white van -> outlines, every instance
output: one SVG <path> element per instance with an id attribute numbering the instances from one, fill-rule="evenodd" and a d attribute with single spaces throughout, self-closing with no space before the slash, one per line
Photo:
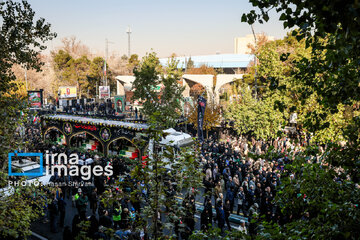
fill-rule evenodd
<path id="1" fill-rule="evenodd" d="M 40 164 L 37 163 L 33 161 L 26 159 L 24 159 L 21 161 L 18 160 L 12 161 L 12 168 L 19 171 L 16 172 L 27 173 L 39 173 L 40 171 Z M 27 176 L 27 181 L 25 182 L 31 183 L 37 181 L 41 184 L 44 185 L 48 184 L 50 180 L 51 175 L 46 175 L 46 171 L 44 167 L 43 169 L 42 176 Z"/>
<path id="2" fill-rule="evenodd" d="M 189 134 L 181 132 L 179 132 L 172 128 L 162 131 L 169 134 L 159 142 L 163 145 L 171 146 L 179 148 L 188 146 L 194 143 L 193 138 Z"/>
<path id="3" fill-rule="evenodd" d="M 165 146 L 170 146 L 175 148 L 175 149 L 174 153 L 176 157 L 178 151 L 183 147 L 191 146 L 194 142 L 193 138 L 189 134 L 181 132 L 179 132 L 172 128 L 162 131 L 169 134 L 159 142 L 160 144 L 160 151 L 164 151 L 165 150 Z M 148 152 L 149 158 L 152 158 L 153 142 L 153 140 L 150 140 L 149 143 Z M 171 164 L 168 159 L 165 159 L 165 162 L 168 161 L 168 164 L 164 167 L 167 169 L 171 169 Z"/>
<path id="4" fill-rule="evenodd" d="M 37 163 L 27 159 L 22 159 L 21 161 L 17 160 L 12 161 L 12 170 L 13 172 L 26 173 L 39 173 L 40 171 L 40 164 Z M 44 167 L 43 169 L 42 176 L 26 176 L 26 180 L 20 184 L 30 185 L 28 184 L 35 184 L 36 186 L 41 185 L 47 185 L 50 181 L 51 175 L 46 175 L 46 171 Z M 0 190 L 0 197 L 4 197 L 12 195 L 14 193 L 14 189 L 12 185 L 10 183 L 8 186 L 1 189 Z"/>

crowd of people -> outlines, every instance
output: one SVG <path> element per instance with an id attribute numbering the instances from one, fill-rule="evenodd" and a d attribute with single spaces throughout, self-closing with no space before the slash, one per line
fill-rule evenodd
<path id="1" fill-rule="evenodd" d="M 106 101 L 108 102 L 97 103 L 93 102 L 86 103 L 80 104 L 82 103 L 75 103 L 72 105 L 67 106 L 63 106 L 63 111 L 69 113 L 81 112 L 85 113 L 100 114 L 115 115 L 115 109 L 114 105 L 115 104 L 110 101 Z"/>
<path id="2" fill-rule="evenodd" d="M 127 159 L 119 157 L 108 158 L 100 157 L 95 153 L 90 152 L 86 153 L 81 152 L 61 146 L 54 146 L 48 143 L 32 145 L 28 150 L 34 151 L 42 151 L 47 148 L 49 154 L 57 154 L 64 153 L 68 156 L 74 153 L 78 154 L 79 158 L 83 160 L 94 159 L 93 166 L 98 165 L 105 167 L 110 164 L 113 166 L 113 174 L 110 178 L 104 175 L 98 176 L 91 175 L 90 180 L 84 180 L 83 176 L 68 176 L 56 171 L 50 179 L 50 184 L 44 187 L 45 192 L 47 192 L 46 198 L 51 202 L 44 207 L 44 214 L 43 223 L 49 223 L 51 232 L 56 233 L 62 230 L 64 234 L 64 239 L 75 239 L 86 228 L 86 236 L 93 239 L 107 239 L 106 228 L 114 228 L 114 235 L 121 239 L 146 239 L 145 231 L 135 231 L 135 220 L 141 210 L 140 203 L 136 198 L 130 200 L 129 194 L 135 187 L 146 188 L 142 183 L 135 182 L 128 177 L 126 177 L 130 171 L 128 165 Z M 117 200 L 111 205 L 101 201 L 101 196 L 109 196 L 109 194 Z M 27 131 L 28 137 L 35 139 L 38 135 L 38 131 L 34 127 Z M 64 224 L 65 216 L 75 214 L 72 221 L 71 227 Z M 121 188 L 115 183 L 116 179 L 122 181 L 130 186 Z M 90 229 L 78 224 L 83 221 L 90 221 Z M 60 162 L 55 162 L 56 165 L 65 165 Z"/>
<path id="3" fill-rule="evenodd" d="M 307 143 L 306 139 L 295 144 L 292 140 L 285 137 L 269 141 L 250 139 L 243 137 L 236 137 L 219 140 L 211 136 L 203 142 L 199 160 L 202 164 L 204 174 L 203 187 L 200 192 L 203 196 L 203 210 L 200 217 L 200 230 L 207 231 L 210 226 L 218 226 L 224 234 L 225 229 L 233 230 L 230 221 L 231 214 L 241 216 L 240 226 L 235 229 L 246 234 L 256 234 L 260 227 L 251 219 L 256 219 L 260 215 L 264 215 L 266 219 L 279 222 L 287 220 L 281 213 L 273 200 L 276 194 L 276 187 L 281 184 L 281 179 L 285 177 L 294 177 L 283 167 L 293 161 L 291 157 L 268 159 L 253 157 L 262 155 L 272 148 L 276 151 L 296 153 Z M 64 152 L 68 155 L 75 152 L 84 160 L 90 158 L 95 159 L 94 165 L 112 165 L 114 169 L 113 176 L 93 176 L 88 180 L 89 186 L 69 187 L 65 184 L 59 184 L 47 192 L 51 202 L 45 209 L 45 221 L 49 220 L 52 233 L 63 229 L 65 239 L 73 239 L 81 233 L 83 228 L 79 222 L 86 220 L 90 222 L 90 226 L 86 232 L 87 236 L 94 239 L 107 238 L 106 229 L 112 228 L 119 239 L 147 239 L 148 235 L 144 221 L 140 216 L 147 201 L 141 201 L 142 198 L 146 199 L 149 190 L 145 184 L 129 176 L 130 168 L 125 159 L 117 157 L 110 158 L 95 156 L 97 153 L 87 152 L 77 152 L 63 146 L 55 146 L 43 142 L 41 137 L 38 123 L 27 125 L 25 137 L 30 144 L 27 150 L 43 152 L 50 149 L 50 153 L 59 153 Z M 179 232 L 179 227 L 175 228 L 177 236 L 187 239 L 195 230 L 195 194 L 190 194 L 184 198 L 182 205 L 187 213 L 182 221 L 186 228 Z M 66 177 L 59 173 L 53 176 L 51 181 L 56 183 L 79 182 L 85 182 L 81 177 Z M 71 227 L 64 224 L 64 220 L 69 211 L 76 211 Z M 100 200 L 110 196 L 116 201 L 109 203 Z M 169 194 L 174 192 L 169 183 Z M 308 213 L 304 213 L 304 218 L 308 217 Z M 124 184 L 119 185 L 118 180 Z M 177 219 L 175 225 L 179 224 Z M 167 212 L 171 214 L 171 209 Z"/>
<path id="4" fill-rule="evenodd" d="M 81 114 L 94 115 L 113 116 L 125 114 L 128 117 L 132 117 L 137 119 L 141 119 L 143 118 L 142 114 L 137 107 L 130 105 L 127 111 L 123 111 L 123 109 L 119 107 L 116 110 L 114 102 L 109 99 L 105 101 L 101 102 L 95 102 L 93 101 L 84 103 L 84 101 L 78 102 L 74 100 L 74 102 L 68 101 L 72 103 L 71 104 L 56 108 L 56 105 L 50 105 L 48 109 L 54 112 L 59 111 L 71 114 Z"/>
<path id="5" fill-rule="evenodd" d="M 136 197 L 132 202 L 128 196 L 130 191 L 136 187 L 145 188 L 145 186 L 126 177 L 130 171 L 129 159 L 122 157 L 115 156 L 110 158 L 98 156 L 102 154 L 90 151 L 86 152 L 60 145 L 56 146 L 48 141 L 44 141 L 41 134 L 39 121 L 33 121 L 29 118 L 30 121 L 24 125 L 25 129 L 18 129 L 16 137 L 22 138 L 23 142 L 27 142 L 26 148 L 21 150 L 27 152 L 41 152 L 51 154 L 57 154 L 64 153 L 68 156 L 74 153 L 78 155 L 80 160 L 94 159 L 92 166 L 99 165 L 103 167 L 112 164 L 113 174 L 110 178 L 104 175 L 98 176 L 91 175 L 90 180 L 84 180 L 83 176 L 70 176 L 56 170 L 50 179 L 50 183 L 42 188 L 45 194 L 42 198 L 46 198 L 50 204 L 44 204 L 44 216 L 40 221 L 49 224 L 52 234 L 63 230 L 64 239 L 75 239 L 85 227 L 78 224 L 83 221 L 90 221 L 90 226 L 85 236 L 95 239 L 107 239 L 106 228 L 114 228 L 114 235 L 121 239 L 147 239 L 145 231 L 135 231 L 135 220 L 141 209 Z M 101 195 L 110 194 L 117 197 L 117 201 L 111 205 L 101 202 Z M 128 183 L 130 187 L 121 189 L 115 183 L 116 179 Z M 65 224 L 65 217 L 68 215 L 72 216 L 75 212 L 71 226 Z M 65 165 L 69 170 L 69 165 L 56 161 L 55 165 Z M 21 130 L 25 132 L 20 134 Z"/>
<path id="6" fill-rule="evenodd" d="M 203 182 L 205 190 L 205 196 L 204 207 L 209 210 L 203 213 L 201 218 L 202 222 L 201 225 L 203 229 L 207 228 L 208 223 L 217 222 L 218 227 L 223 231 L 227 228 L 231 230 L 229 218 L 231 214 L 235 214 L 244 217 L 238 229 L 244 233 L 253 235 L 257 233 L 262 226 L 251 220 L 259 216 L 265 216 L 266 220 L 277 222 L 281 224 L 288 220 L 273 201 L 276 194 L 276 187 L 281 184 L 281 179 L 287 177 L 294 178 L 293 174 L 285 169 L 285 165 L 293 162 L 293 156 L 297 154 L 301 149 L 309 143 L 309 135 L 298 141 L 285 137 L 268 140 L 270 141 L 250 139 L 241 136 L 233 137 L 228 137 L 223 141 L 219 141 L 210 137 L 203 142 L 202 155 L 203 171 L 205 175 Z M 270 150 L 283 153 L 283 157 L 278 157 L 271 159 L 266 159 L 263 157 Z M 216 210 L 216 216 L 212 216 L 211 210 L 214 206 Z M 308 213 L 304 213 L 303 218 L 309 218 Z"/>

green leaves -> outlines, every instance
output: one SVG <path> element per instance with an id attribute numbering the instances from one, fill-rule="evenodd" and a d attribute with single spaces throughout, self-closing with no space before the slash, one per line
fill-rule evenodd
<path id="1" fill-rule="evenodd" d="M 241 18 L 242 23 L 243 22 L 247 22 L 247 18 L 246 14 L 243 14 Z"/>
<path id="2" fill-rule="evenodd" d="M 180 86 L 178 82 L 181 77 L 181 72 L 177 67 L 177 63 L 174 59 L 170 59 L 164 70 L 160 65 L 156 53 L 150 53 L 145 56 L 138 67 L 134 69 L 135 80 L 133 84 L 134 90 L 135 88 L 133 99 L 138 100 L 143 104 L 143 113 L 150 119 L 150 123 L 155 125 L 159 129 L 163 129 L 175 126 L 176 122 L 180 115 L 181 107 L 183 87 Z M 156 90 L 155 86 L 162 86 L 160 92 Z"/>
<path id="3" fill-rule="evenodd" d="M 254 17 L 261 23 L 261 19 L 270 9 L 274 8 L 281 14 L 280 19 L 283 23 L 284 27 L 301 29 L 292 33 L 298 42 L 303 44 L 305 39 L 305 51 L 295 48 L 298 54 L 291 54 L 286 58 L 280 59 L 291 64 L 289 69 L 285 64 L 282 69 L 273 67 L 277 62 L 277 58 L 272 58 L 271 49 L 264 49 L 267 53 L 259 56 L 260 63 L 259 74 L 267 77 L 273 85 L 272 91 L 280 90 L 279 86 L 287 86 L 281 92 L 291 99 L 298 112 L 298 123 L 302 124 L 302 129 L 314 134 L 312 141 L 326 143 L 327 149 L 321 156 L 316 148 L 311 147 L 302 154 L 296 155 L 293 164 L 286 169 L 295 174 L 295 180 L 282 179 L 284 186 L 277 196 L 276 202 L 281 208 L 281 212 L 287 216 L 291 221 L 274 229 L 270 224 L 265 224 L 265 231 L 259 235 L 262 240 L 266 234 L 272 239 L 360 239 L 360 233 L 357 226 L 360 218 L 359 211 L 349 207 L 355 202 L 360 202 L 359 189 L 354 187 L 355 183 L 359 183 L 358 148 L 360 142 L 358 129 L 360 125 L 358 120 L 359 112 L 360 91 L 359 58 L 360 54 L 359 41 L 360 37 L 359 8 L 358 4 L 347 4 L 340 0 L 329 1 L 325 6 L 322 2 L 311 0 L 303 1 L 291 0 L 280 1 L 250 0 L 259 9 L 262 15 Z M 309 212 L 310 220 L 301 219 L 305 212 Z M 334 142 L 340 142 L 342 146 L 334 146 Z M 313 163 L 318 157 L 322 163 Z M 247 19 L 249 24 L 253 23 L 252 19 Z M 252 11 L 248 15 L 256 15 Z"/>
<path id="4" fill-rule="evenodd" d="M 53 88 L 55 95 L 58 90 L 58 87 L 68 85 L 77 86 L 79 95 L 82 96 L 91 97 L 89 96 L 96 97 L 97 91 L 96 86 L 99 86 L 103 84 L 102 80 L 104 77 L 104 64 L 105 60 L 101 57 L 95 57 L 91 62 L 86 56 L 82 56 L 78 58 L 73 58 L 68 51 L 60 50 L 57 52 L 52 52 L 52 58 L 54 63 L 53 67 L 56 74 L 57 78 L 53 83 Z M 107 64 L 107 69 L 106 73 L 110 84 L 110 89 L 114 89 L 115 84 L 112 80 L 111 82 L 112 72 Z"/>
<path id="5" fill-rule="evenodd" d="M 40 56 L 39 51 L 45 49 L 45 42 L 54 38 L 56 34 L 50 31 L 50 24 L 46 23 L 44 19 L 34 20 L 35 12 L 31 9 L 30 4 L 26 1 L 16 2 L 10 1 L 0 2 L 0 17 L 1 21 L 0 42 L 0 114 L 1 118 L 0 127 L 0 169 L 0 182 L 2 188 L 7 182 L 7 174 L 4 173 L 7 166 L 7 154 L 11 151 L 23 148 L 25 144 L 23 139 L 14 137 L 17 127 L 21 127 L 26 120 L 27 116 L 26 112 L 27 104 L 27 100 L 22 97 L 15 94 L 17 90 L 17 85 L 13 82 L 16 78 L 13 72 L 12 67 L 17 64 L 24 66 L 28 69 L 34 69 L 40 71 L 42 64 L 40 60 Z M 42 214 L 42 210 L 45 203 L 44 199 L 39 197 L 43 194 L 39 189 L 19 186 L 15 194 L 9 197 L 0 197 L 0 235 L 2 239 L 17 238 L 25 238 L 31 234 L 30 229 L 30 223 Z M 25 116 L 21 116 L 20 111 L 24 112 Z M 37 194 L 35 199 L 33 199 L 33 193 Z"/>
<path id="6" fill-rule="evenodd" d="M 275 105 L 275 101 L 279 103 L 283 101 L 282 96 L 276 94 L 265 96 L 261 99 L 257 100 L 252 96 L 250 88 L 246 85 L 244 83 L 241 87 L 241 98 L 238 102 L 234 102 L 230 105 L 225 113 L 226 118 L 234 121 L 234 127 L 239 134 L 250 134 L 254 136 L 258 139 L 266 139 L 276 137 L 279 130 L 283 123 L 288 117 L 288 113 L 280 111 L 274 107 Z"/>
<path id="7" fill-rule="evenodd" d="M 288 18 L 287 17 L 286 13 L 282 13 L 279 19 L 279 20 L 284 21 Z"/>

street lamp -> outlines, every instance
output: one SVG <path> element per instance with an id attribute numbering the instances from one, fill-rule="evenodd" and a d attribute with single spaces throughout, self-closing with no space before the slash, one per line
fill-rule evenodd
<path id="1" fill-rule="evenodd" d="M 26 65 L 24 69 L 25 73 L 25 77 L 26 87 L 26 91 L 28 91 L 28 85 L 27 76 L 27 72 Z"/>
<path id="2" fill-rule="evenodd" d="M 255 77 L 254 75 L 255 81 L 255 99 L 257 99 L 257 65 L 256 52 L 257 42 L 256 35 L 253 28 L 253 25 L 251 25 L 252 32 L 254 37 L 255 43 L 254 61 L 255 71 Z"/>
<path id="3" fill-rule="evenodd" d="M 105 55 L 104 70 L 104 83 L 106 87 L 108 85 L 107 78 L 107 71 L 106 66 L 108 59 L 108 45 L 109 43 L 113 44 L 113 42 L 108 41 L 107 37 L 105 40 Z"/>

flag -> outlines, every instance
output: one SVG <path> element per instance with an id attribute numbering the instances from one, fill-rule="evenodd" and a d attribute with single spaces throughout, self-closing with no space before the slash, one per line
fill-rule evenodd
<path id="1" fill-rule="evenodd" d="M 106 76 L 106 59 L 104 62 L 104 76 Z"/>
<path id="2" fill-rule="evenodd" d="M 33 122 L 34 124 L 41 121 L 38 120 L 40 120 L 39 117 L 35 116 L 33 118 Z"/>
<path id="3" fill-rule="evenodd" d="M 198 138 L 201 143 L 204 141 L 203 130 L 203 124 L 205 111 L 206 105 L 206 99 L 204 97 L 200 96 L 198 99 Z"/>

